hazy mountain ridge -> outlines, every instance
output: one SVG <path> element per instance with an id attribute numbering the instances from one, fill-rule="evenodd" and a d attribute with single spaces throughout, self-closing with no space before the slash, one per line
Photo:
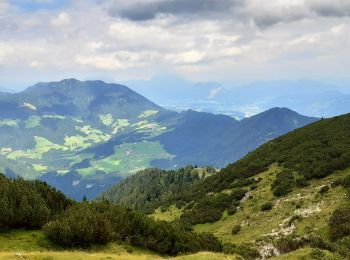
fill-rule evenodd
<path id="1" fill-rule="evenodd" d="M 207 117 L 214 117 L 218 120 L 226 122 L 225 124 L 219 124 L 212 120 L 208 121 L 213 123 L 208 124 L 206 120 L 201 120 L 200 117 L 192 118 L 197 112 L 190 111 L 184 113 L 188 115 L 183 119 L 185 123 L 178 126 L 176 129 L 165 133 L 155 138 L 167 149 L 173 154 L 177 155 L 172 161 L 177 165 L 195 164 L 203 166 L 209 165 L 222 167 L 241 158 L 248 153 L 252 151 L 262 144 L 276 137 L 295 129 L 306 125 L 316 121 L 317 119 L 302 116 L 286 108 L 274 108 L 252 117 L 239 121 L 230 121 L 228 117 L 222 116 L 215 116 L 208 114 Z M 192 129 L 200 129 L 198 134 Z M 156 162 L 153 166 L 158 166 Z M 203 116 L 206 114 L 199 114 Z"/>
<path id="2" fill-rule="evenodd" d="M 228 116 L 190 111 L 179 113 L 163 109 L 125 86 L 105 83 L 101 81 L 89 81 L 83 82 L 73 79 L 57 82 L 39 83 L 19 93 L 0 95 L 0 161 L 3 172 L 11 175 L 18 174 L 27 178 L 39 178 L 48 182 L 73 197 L 80 199 L 85 195 L 91 199 L 112 184 L 127 176 L 150 166 L 165 168 L 181 167 L 190 164 L 204 166 L 212 165 L 221 167 L 240 158 L 263 143 L 286 132 L 314 121 L 315 119 L 289 113 L 288 110 L 277 109 L 276 113 L 282 117 L 286 116 L 287 120 L 275 120 L 266 116 L 268 122 L 262 123 L 257 116 L 240 122 Z"/>
<path id="3" fill-rule="evenodd" d="M 244 84 L 231 82 L 220 83 L 216 82 L 208 83 L 197 83 L 174 76 L 170 76 L 166 77 L 156 77 L 147 81 L 131 81 L 129 85 L 134 89 L 138 91 L 148 98 L 164 106 L 174 109 L 192 109 L 200 111 L 233 115 L 242 118 L 253 115 L 274 107 L 287 107 L 301 114 L 316 117 L 330 117 L 339 115 L 350 112 L 350 105 L 345 100 L 349 99 L 349 93 L 345 86 L 348 82 L 336 83 L 333 84 L 304 79 L 295 81 L 288 80 L 260 81 Z M 171 85 L 167 86 L 164 82 L 171 81 Z M 333 93 L 328 100 L 327 97 L 332 91 Z M 173 95 L 165 95 L 168 91 Z"/>

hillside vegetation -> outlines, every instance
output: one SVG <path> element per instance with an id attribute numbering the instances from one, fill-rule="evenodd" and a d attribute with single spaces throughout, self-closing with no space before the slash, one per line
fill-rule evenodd
<path id="1" fill-rule="evenodd" d="M 114 204 L 125 205 L 139 210 L 146 211 L 153 209 L 157 203 L 160 203 L 168 197 L 181 192 L 189 188 L 192 184 L 196 183 L 202 179 L 215 173 L 215 169 L 211 167 L 203 168 L 195 168 L 192 166 L 187 166 L 187 167 L 169 171 L 153 168 L 143 170 L 117 184 L 107 191 L 101 194 L 99 197 L 107 200 Z"/>
<path id="2" fill-rule="evenodd" d="M 57 215 L 61 213 L 74 203 L 66 198 L 62 193 L 57 191 L 45 183 L 38 181 L 26 181 L 20 178 L 18 179 L 9 179 L 0 173 L 0 228 L 39 228 L 51 220 Z"/>
<path id="3" fill-rule="evenodd" d="M 81 81 L 73 79 L 68 79 L 57 82 L 39 83 L 21 92 L 15 93 L 1 93 L 0 98 L 0 171 L 9 177 L 20 176 L 27 179 L 39 179 L 48 183 L 76 200 L 80 200 L 85 196 L 91 200 L 115 183 L 146 168 L 157 167 L 164 169 L 172 169 L 192 164 L 204 167 L 209 165 L 222 167 L 240 158 L 267 141 L 317 120 L 316 118 L 305 117 L 285 108 L 276 108 L 240 121 L 228 116 L 192 111 L 175 112 L 164 109 L 123 85 L 109 84 L 102 81 Z"/>
<path id="4" fill-rule="evenodd" d="M 330 119 L 325 119 L 270 141 L 234 164 L 229 165 L 218 173 L 194 184 L 188 189 L 162 200 L 160 209 L 155 204 L 153 216 L 157 219 L 181 220 L 191 224 L 197 232 L 212 232 L 225 242 L 234 243 L 236 247 L 231 244 L 226 247 L 225 252 L 239 252 L 247 258 L 255 258 L 257 249 L 259 256 L 265 257 L 282 254 L 289 254 L 290 259 L 319 259 L 316 257 L 333 257 L 333 259 L 343 259 L 350 256 L 349 246 L 350 236 L 350 204 L 348 192 L 350 185 L 350 114 Z"/>
<path id="5" fill-rule="evenodd" d="M 254 183 L 258 186 L 259 179 L 254 177 L 258 174 L 267 170 L 271 164 L 278 163 L 282 168 L 271 185 L 275 195 L 278 196 L 284 195 L 290 192 L 296 187 L 302 187 L 307 186 L 309 181 L 313 179 L 317 179 L 325 177 L 335 171 L 344 169 L 350 165 L 350 115 L 346 115 L 334 118 L 322 120 L 273 140 L 262 146 L 239 161 L 224 168 L 221 172 L 210 177 L 194 185 L 189 189 L 168 199 L 165 203 L 190 203 L 195 207 L 185 210 L 183 215 L 188 219 L 193 216 L 192 223 L 203 223 L 219 220 L 222 214 L 224 210 L 228 210 L 232 204 L 228 203 L 231 199 L 232 194 L 237 192 L 237 189 L 241 189 Z M 204 214 L 209 217 L 199 219 L 195 216 L 199 214 Z M 219 209 L 221 214 L 217 214 Z M 209 209 L 212 213 L 208 213 Z"/>
<path id="6" fill-rule="evenodd" d="M 124 207 L 112 205 L 106 201 L 90 203 L 86 201 L 79 203 L 69 200 L 61 193 L 52 188 L 45 183 L 37 181 L 28 181 L 21 179 L 9 179 L 0 174 L 0 190 L 1 194 L 0 205 L 0 228 L 4 231 L 19 228 L 33 230 L 43 230 L 47 240 L 58 247 L 75 249 L 80 248 L 88 248 L 95 245 L 104 245 L 110 242 L 117 242 L 149 249 L 155 252 L 166 255 L 175 255 L 203 251 L 221 252 L 223 250 L 221 242 L 211 234 L 198 234 L 193 232 L 191 228 L 178 221 L 171 223 L 155 220 L 145 215 Z"/>

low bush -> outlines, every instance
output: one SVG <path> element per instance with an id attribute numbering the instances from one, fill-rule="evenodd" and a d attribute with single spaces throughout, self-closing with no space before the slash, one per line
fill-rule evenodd
<path id="1" fill-rule="evenodd" d="M 44 228 L 44 232 L 49 239 L 61 245 L 69 247 L 81 246 L 85 247 L 94 244 L 104 244 L 108 242 L 112 239 L 112 234 L 113 232 L 111 224 L 108 218 L 105 214 L 98 212 L 96 208 L 90 207 L 89 203 L 81 203 L 83 204 L 76 205 L 67 210 L 60 218 L 47 224 Z"/>
<path id="2" fill-rule="evenodd" d="M 318 249 L 313 249 L 311 253 L 310 254 L 311 259 L 323 259 L 327 256 L 326 255 L 322 250 Z"/>
<path id="3" fill-rule="evenodd" d="M 56 220 L 49 223 L 44 227 L 44 231 L 49 239 L 60 245 L 74 247 L 85 247 L 94 244 L 103 244 L 113 240 L 117 240 L 126 242 L 136 246 L 144 247 L 162 254 L 175 255 L 182 253 L 204 251 L 222 251 L 222 246 L 218 239 L 211 234 L 197 234 L 193 232 L 179 221 L 173 222 L 156 221 L 143 214 L 135 212 L 133 210 L 117 206 L 113 206 L 105 202 L 95 203 L 84 202 L 76 205 L 70 208 Z"/>
<path id="4" fill-rule="evenodd" d="M 240 232 L 241 228 L 241 226 L 239 225 L 235 225 L 233 228 L 231 233 L 234 235 L 238 234 Z"/>
<path id="5" fill-rule="evenodd" d="M 329 189 L 330 189 L 328 185 L 324 185 L 326 186 L 322 186 L 319 191 L 320 194 L 323 194 L 329 191 Z"/>
<path id="6" fill-rule="evenodd" d="M 35 229 L 40 228 L 49 221 L 56 215 L 62 212 L 73 203 L 73 202 L 66 198 L 65 195 L 46 184 L 46 183 L 38 181 L 28 181 L 21 178 L 15 179 L 9 179 L 0 173 L 0 228 L 24 228 Z"/>
<path id="7" fill-rule="evenodd" d="M 339 208 L 334 211 L 329 220 L 329 230 L 330 236 L 332 240 L 337 240 L 350 235 L 350 210 L 349 206 L 344 208 Z"/>
<path id="8" fill-rule="evenodd" d="M 232 189 L 231 194 L 219 193 L 221 194 L 207 196 L 203 198 L 196 203 L 192 209 L 186 211 L 181 215 L 181 219 L 193 225 L 198 224 L 208 223 L 212 223 L 220 220 L 222 216 L 224 211 L 227 210 L 230 215 L 234 214 L 239 203 L 246 193 L 246 189 L 237 188 L 239 189 Z"/>
<path id="9" fill-rule="evenodd" d="M 344 177 L 341 181 L 341 185 L 346 188 L 350 188 L 350 175 L 348 175 Z"/>
<path id="10" fill-rule="evenodd" d="M 234 215 L 236 213 L 237 209 L 236 205 L 231 205 L 227 210 L 228 214 L 230 215 Z"/>
<path id="11" fill-rule="evenodd" d="M 268 211 L 272 209 L 273 207 L 273 206 L 272 202 L 267 202 L 263 204 L 262 204 L 260 208 L 262 212 L 263 211 Z"/>
<path id="12" fill-rule="evenodd" d="M 301 175 L 299 177 L 298 175 L 295 179 L 295 183 L 297 187 L 307 187 L 309 184 L 305 177 Z"/>
<path id="13" fill-rule="evenodd" d="M 223 252 L 227 254 L 236 254 L 241 256 L 245 259 L 247 260 L 260 259 L 261 257 L 260 253 L 259 252 L 255 246 L 250 244 L 244 244 L 236 245 L 228 243 L 227 243 L 223 245 Z"/>
<path id="14" fill-rule="evenodd" d="M 289 221 L 289 226 L 291 226 L 295 221 L 299 221 L 302 220 L 302 216 L 300 215 L 293 215 Z"/>
<path id="15" fill-rule="evenodd" d="M 283 171 L 279 172 L 276 176 L 276 178 L 272 185 L 273 194 L 276 196 L 282 196 L 287 194 L 293 190 L 294 182 L 294 175 L 293 171 L 288 169 L 284 169 Z"/>
<path id="16" fill-rule="evenodd" d="M 303 247 L 307 242 L 305 239 L 299 238 L 292 235 L 290 235 L 282 237 L 274 242 L 275 247 L 279 250 L 279 252 L 283 253 L 283 254 L 291 252 Z"/>

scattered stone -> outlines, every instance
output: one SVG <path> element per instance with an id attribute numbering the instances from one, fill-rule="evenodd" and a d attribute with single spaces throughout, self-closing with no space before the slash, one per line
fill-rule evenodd
<path id="1" fill-rule="evenodd" d="M 277 248 L 273 246 L 273 244 L 265 242 L 260 242 L 258 245 L 258 250 L 262 258 L 260 259 L 266 259 L 275 256 L 279 256 L 280 254 L 280 253 Z"/>

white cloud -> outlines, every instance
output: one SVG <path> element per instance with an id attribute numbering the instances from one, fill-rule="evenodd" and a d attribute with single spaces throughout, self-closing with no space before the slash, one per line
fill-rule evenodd
<path id="1" fill-rule="evenodd" d="M 205 58 L 206 54 L 207 53 L 195 50 L 192 50 L 188 51 L 179 53 L 171 54 L 166 55 L 165 59 L 175 64 L 188 64 L 197 63 L 201 61 Z"/>
<path id="2" fill-rule="evenodd" d="M 29 63 L 29 67 L 35 69 L 40 69 L 44 67 L 44 64 L 42 62 L 35 60 L 34 60 Z"/>
<path id="3" fill-rule="evenodd" d="M 15 51 L 11 46 L 3 45 L 5 44 L 0 44 L 0 65 L 6 65 L 6 60 L 7 60 L 9 56 L 13 55 L 15 52 Z"/>
<path id="4" fill-rule="evenodd" d="M 58 27 L 63 27 L 69 25 L 71 20 L 69 14 L 66 13 L 66 12 L 62 12 L 58 14 L 58 16 L 52 19 L 51 22 L 52 25 Z"/>
<path id="5" fill-rule="evenodd" d="M 118 79 L 152 76 L 162 71 L 177 72 L 185 76 L 212 80 L 244 78 L 307 77 L 307 75 L 321 75 L 332 76 L 350 72 L 350 55 L 348 51 L 350 44 L 350 18 L 345 15 L 349 1 L 339 0 L 289 0 L 263 1 L 249 0 L 236 2 L 235 8 L 223 8 L 229 1 L 223 0 L 221 6 L 209 12 L 206 5 L 192 17 L 185 9 L 186 2 L 171 11 L 168 5 L 163 13 L 146 20 L 134 20 L 119 16 L 117 9 L 114 16 L 109 15 L 110 0 L 104 0 L 98 5 L 91 1 L 71 1 L 69 5 L 56 10 L 43 10 L 32 12 L 24 12 L 9 5 L 7 1 L 0 0 L 0 72 L 10 80 L 16 76 L 18 69 L 23 70 L 24 74 L 42 75 L 49 72 L 58 75 L 82 75 L 88 77 L 95 74 Z M 137 1 L 119 1 L 119 9 L 132 8 Z M 336 10 L 344 8 L 344 13 L 334 12 L 328 15 L 322 11 L 326 6 L 331 6 Z M 7 15 L 1 17 L 2 12 Z"/>
<path id="6" fill-rule="evenodd" d="M 3 16 L 7 15 L 7 14 L 9 11 L 11 7 L 10 3 L 6 0 L 0 0 L 0 19 Z"/>

